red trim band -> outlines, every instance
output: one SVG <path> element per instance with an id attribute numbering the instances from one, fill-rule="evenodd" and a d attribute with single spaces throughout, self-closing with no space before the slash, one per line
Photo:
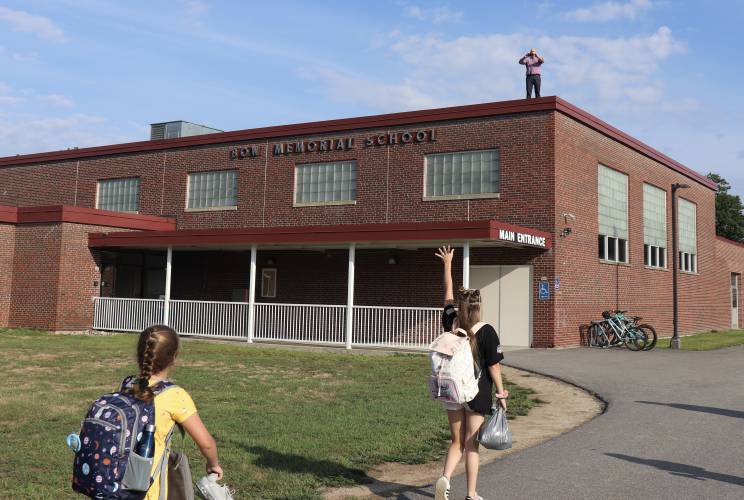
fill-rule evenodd
<path id="1" fill-rule="evenodd" d="M 0 205 L 0 222 L 5 223 L 16 224 L 18 220 L 18 216 L 17 213 L 18 211 L 16 207 L 4 206 Z"/>
<path id="2" fill-rule="evenodd" d="M 176 230 L 176 219 L 122 212 L 118 212 L 64 205 L 56 205 L 54 206 L 19 207 L 6 207 L 0 206 L 0 222 L 9 222 L 17 224 L 44 223 L 57 223 L 64 222 L 148 231 L 161 231 Z"/>
<path id="3" fill-rule="evenodd" d="M 473 240 L 488 241 L 501 241 L 518 246 L 550 249 L 552 244 L 550 233 L 490 220 L 475 221 L 455 221 L 400 224 L 357 224 L 296 227 L 246 228 L 136 232 L 90 233 L 89 238 L 89 247 L 154 247 L 163 248 L 169 246 L 203 246 L 265 244 L 315 244 L 432 241 L 440 242 Z M 500 238 L 501 230 L 514 232 L 514 239 Z M 520 238 L 519 234 L 528 236 Z"/>

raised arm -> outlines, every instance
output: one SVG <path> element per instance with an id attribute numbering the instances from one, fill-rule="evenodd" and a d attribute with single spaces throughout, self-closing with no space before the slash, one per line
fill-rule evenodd
<path id="1" fill-rule="evenodd" d="M 521 57 L 518 62 L 519 62 L 519 64 L 525 65 L 527 64 L 526 60 L 528 56 L 529 55 L 525 55 Z"/>
<path id="2" fill-rule="evenodd" d="M 439 248 L 435 255 L 443 261 L 444 281 L 445 294 L 444 295 L 444 301 L 445 305 L 450 304 L 454 302 L 453 285 L 451 271 L 451 266 L 454 253 L 454 250 L 448 245 Z"/>

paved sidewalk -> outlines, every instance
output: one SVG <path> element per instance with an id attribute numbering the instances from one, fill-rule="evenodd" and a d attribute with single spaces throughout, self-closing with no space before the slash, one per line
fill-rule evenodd
<path id="1" fill-rule="evenodd" d="M 564 350 L 534 350 L 509 353 L 506 361 L 513 366 L 558 377 L 594 391 L 609 403 L 606 413 L 583 426 L 553 440 L 481 467 L 478 492 L 486 499 L 572 499 L 744 499 L 744 345 L 721 350 L 702 352 L 659 350 L 637 353 L 619 349 L 605 350 L 583 348 Z M 453 479 L 452 500 L 465 498 L 465 481 L 462 475 Z M 408 499 L 433 498 L 433 490 L 429 488 L 398 497 Z"/>

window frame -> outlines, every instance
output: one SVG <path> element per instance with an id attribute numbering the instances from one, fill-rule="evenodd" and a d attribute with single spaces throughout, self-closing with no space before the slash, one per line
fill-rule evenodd
<path id="1" fill-rule="evenodd" d="M 357 159 L 349 159 L 345 160 L 318 162 L 311 162 L 295 164 L 293 175 L 293 190 L 292 197 L 293 207 L 297 208 L 317 206 L 330 206 L 353 205 L 357 205 L 359 172 L 359 163 Z M 354 191 L 356 197 L 352 200 L 339 200 L 323 201 L 297 202 L 298 186 L 298 173 L 299 167 L 318 165 L 332 165 L 342 163 L 353 163 L 356 173 Z"/>
<path id="2" fill-rule="evenodd" d="M 699 274 L 698 269 L 698 261 L 697 254 L 679 251 L 678 254 L 678 267 L 680 272 L 687 274 Z"/>
<path id="3" fill-rule="evenodd" d="M 598 234 L 598 257 L 601 262 L 615 264 L 628 264 L 630 260 L 630 256 L 628 240 L 627 240 L 606 235 Z M 614 254 L 613 258 L 610 258 L 610 239 L 614 240 L 612 250 Z M 604 254 L 600 255 L 599 238 L 603 239 L 602 249 Z M 619 258 L 621 253 L 624 253 L 625 260 L 620 260 Z M 623 252 L 620 251 L 622 247 Z"/>
<path id="4" fill-rule="evenodd" d="M 630 182 L 629 174 L 623 171 L 610 166 L 602 162 L 597 162 L 597 166 L 596 170 L 597 174 L 597 204 L 596 209 L 598 226 L 598 257 L 601 263 L 629 265 L 630 261 L 629 228 L 629 208 Z M 601 167 L 619 174 L 623 175 L 625 179 L 625 218 L 626 231 L 628 238 L 621 238 L 614 236 L 606 235 L 600 232 L 600 195 L 599 184 Z M 610 240 L 614 240 L 613 249 L 614 255 L 611 259 L 609 246 Z M 600 238 L 604 239 L 601 249 L 599 243 Z M 620 253 L 624 253 L 624 260 L 620 260 Z M 599 249 L 605 250 L 601 255 Z"/>
<path id="5" fill-rule="evenodd" d="M 698 256 L 697 252 L 698 248 L 698 226 L 697 222 L 698 206 L 696 202 L 680 196 L 676 199 L 677 207 L 677 232 L 676 236 L 677 240 L 678 260 L 678 267 L 680 272 L 687 274 L 699 274 L 698 267 Z M 680 205 L 682 201 L 691 205 L 694 209 L 695 247 L 695 253 L 681 251 L 681 216 Z"/>
<path id="6" fill-rule="evenodd" d="M 187 173 L 187 181 L 184 212 L 197 212 L 224 211 L 237 210 L 238 206 L 239 190 L 239 169 L 221 169 L 215 170 L 195 171 Z M 225 205 L 206 207 L 189 207 L 190 194 L 191 190 L 191 180 L 193 175 L 222 173 L 223 172 L 235 172 L 235 205 Z"/>
<path id="7" fill-rule="evenodd" d="M 141 176 L 130 176 L 128 177 L 117 177 L 113 178 L 97 179 L 96 183 L 95 208 L 99 210 L 103 210 L 124 213 L 138 214 L 140 206 L 141 186 Z M 101 187 L 101 183 L 105 182 L 116 181 L 129 180 L 135 178 L 138 182 L 138 187 L 136 201 L 136 210 L 114 210 L 110 208 L 102 208 L 100 205 Z"/>
<path id="8" fill-rule="evenodd" d="M 650 269 L 657 269 L 664 270 L 668 269 L 667 249 L 665 247 L 661 247 L 644 243 L 644 266 Z M 653 264 L 653 258 L 654 256 L 657 264 Z"/>
<path id="9" fill-rule="evenodd" d="M 492 148 L 469 150 L 444 151 L 426 154 L 424 156 L 424 164 L 422 180 L 422 201 L 428 201 L 466 200 L 485 199 L 495 199 L 500 198 L 501 192 L 501 156 L 499 147 L 492 147 Z M 485 152 L 495 151 L 498 165 L 498 173 L 497 177 L 498 187 L 498 191 L 493 193 L 473 193 L 467 194 L 431 196 L 427 195 L 428 158 L 440 155 L 450 155 Z"/>

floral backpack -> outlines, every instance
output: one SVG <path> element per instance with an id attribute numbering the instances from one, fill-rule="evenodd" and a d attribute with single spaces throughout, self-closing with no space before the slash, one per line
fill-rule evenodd
<path id="1" fill-rule="evenodd" d="M 76 451 L 73 467 L 72 489 L 91 498 L 102 499 L 140 499 L 144 498 L 151 484 L 160 474 L 168 462 L 164 458 L 168 452 L 170 437 L 169 433 L 163 456 L 151 458 L 140 457 L 134 451 L 146 425 L 155 423 L 155 412 L 154 401 L 143 401 L 124 391 L 132 386 L 135 376 L 129 376 L 123 381 L 119 392 L 105 394 L 94 401 L 82 422 L 79 435 L 80 449 Z M 155 395 L 176 386 L 170 381 L 161 381 L 151 387 Z M 155 475 L 151 474 L 154 459 L 160 460 Z"/>
<path id="2" fill-rule="evenodd" d="M 453 332 L 446 332 L 435 339 L 429 347 L 429 353 L 432 373 L 429 379 L 430 398 L 448 403 L 464 404 L 475 398 L 479 390 L 479 382 L 481 371 L 478 365 L 474 360 L 467 334 L 461 328 L 453 328 Z M 473 335 L 486 323 L 478 321 L 472 328 Z"/>

